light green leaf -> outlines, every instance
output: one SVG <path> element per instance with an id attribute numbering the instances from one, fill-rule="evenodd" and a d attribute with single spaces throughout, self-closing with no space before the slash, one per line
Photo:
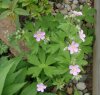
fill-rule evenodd
<path id="1" fill-rule="evenodd" d="M 74 94 L 75 95 L 80 95 L 80 94 L 76 88 Z"/>
<path id="2" fill-rule="evenodd" d="M 29 14 L 27 11 L 21 8 L 17 8 L 13 10 L 15 11 L 14 12 L 19 15 L 23 15 L 28 16 Z"/>
<path id="3" fill-rule="evenodd" d="M 19 91 L 26 83 L 16 83 L 18 84 L 13 84 L 9 86 L 6 87 L 3 92 L 3 95 L 12 95 Z"/>
<path id="4" fill-rule="evenodd" d="M 56 56 L 51 55 L 47 57 L 46 63 L 47 65 L 51 65 L 55 63 L 56 62 L 55 57 Z"/>
<path id="5" fill-rule="evenodd" d="M 3 19 L 10 15 L 12 12 L 9 10 L 7 10 L 3 12 L 0 14 L 0 19 Z"/>
<path id="6" fill-rule="evenodd" d="M 9 64 L 4 64 L 6 65 L 2 68 L 1 66 L 0 69 L 0 95 L 2 95 L 2 93 L 5 81 L 7 75 L 9 71 L 13 65 L 13 63 L 7 63 Z M 1 64 L 1 63 L 0 62 L 0 64 Z M 3 64 L 3 63 L 2 62 L 2 64 Z M 6 93 L 6 95 L 7 95 L 7 94 Z"/>
<path id="7" fill-rule="evenodd" d="M 39 65 L 40 64 L 39 60 L 37 56 L 33 54 L 29 54 L 31 55 L 28 55 L 28 62 L 34 65 Z"/>
<path id="8" fill-rule="evenodd" d="M 36 95 L 37 93 L 36 87 L 36 83 L 31 83 L 33 84 L 29 84 L 29 86 L 28 86 L 22 90 L 21 94 L 19 95 Z"/>
<path id="9" fill-rule="evenodd" d="M 43 69 L 38 67 L 34 66 L 36 67 L 30 67 L 27 72 L 28 75 L 32 74 L 34 78 L 35 77 L 38 77 L 42 70 Z"/>

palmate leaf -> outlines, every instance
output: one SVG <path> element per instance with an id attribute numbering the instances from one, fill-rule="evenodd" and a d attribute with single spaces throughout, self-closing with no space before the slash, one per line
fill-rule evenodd
<path id="1" fill-rule="evenodd" d="M 49 65 L 51 65 L 55 63 L 56 62 L 55 57 L 55 55 L 49 55 L 46 60 L 46 64 Z"/>
<path id="2" fill-rule="evenodd" d="M 93 41 L 93 37 L 89 36 L 91 37 L 87 37 L 86 40 L 83 44 L 84 45 L 91 45 Z"/>
<path id="3" fill-rule="evenodd" d="M 39 66 L 40 62 L 37 56 L 33 54 L 30 54 L 30 56 L 29 54 L 27 58 L 29 63 L 37 66 L 38 64 Z"/>
<path id="4" fill-rule="evenodd" d="M 65 22 L 67 23 L 62 23 L 58 26 L 58 30 L 59 29 L 63 30 L 66 34 L 66 36 L 75 35 L 78 31 L 76 27 L 76 26 L 71 23 L 70 22 L 70 21 Z"/>
<path id="5" fill-rule="evenodd" d="M 85 60 L 81 60 L 83 59 L 79 60 L 76 60 L 76 63 L 81 66 L 85 66 L 89 63 Z"/>
<path id="6" fill-rule="evenodd" d="M 42 70 L 43 69 L 38 66 L 33 66 L 35 67 L 30 67 L 27 72 L 28 75 L 32 75 L 34 77 L 38 77 Z"/>
<path id="7" fill-rule="evenodd" d="M 70 53 L 67 51 L 61 51 L 59 55 L 55 58 L 59 63 L 67 63 L 65 64 L 70 63 L 71 58 L 70 57 Z"/>
<path id="8" fill-rule="evenodd" d="M 47 51 L 48 52 L 52 54 L 53 54 L 60 49 L 60 48 L 59 44 L 53 44 L 49 45 L 49 47 Z"/>
<path id="9" fill-rule="evenodd" d="M 66 71 L 61 68 L 53 66 L 48 66 L 44 68 L 44 71 L 45 75 L 52 78 L 54 75 L 60 75 L 66 72 Z"/>
<path id="10" fill-rule="evenodd" d="M 83 52 L 87 54 L 92 53 L 93 52 L 93 48 L 89 46 L 83 46 L 82 49 L 83 47 Z"/>
<path id="11" fill-rule="evenodd" d="M 38 54 L 40 62 L 43 64 L 44 64 L 46 59 L 46 55 L 44 50 L 39 50 L 39 54 Z"/>

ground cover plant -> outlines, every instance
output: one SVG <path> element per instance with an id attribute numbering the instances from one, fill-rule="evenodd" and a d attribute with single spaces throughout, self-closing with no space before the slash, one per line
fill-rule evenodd
<path id="1" fill-rule="evenodd" d="M 93 29 L 89 27 L 89 28 L 84 26 L 84 23 L 89 23 L 92 27 L 95 22 L 94 17 L 95 9 L 94 9 L 87 5 L 84 5 L 82 11 L 76 10 L 78 11 L 72 10 L 70 15 L 64 15 L 60 13 L 56 13 L 56 15 L 55 16 L 52 12 L 52 6 L 50 5 L 48 0 L 0 0 L 0 13 L 1 11 L 0 19 L 4 19 L 5 17 L 9 17 L 13 19 L 14 22 L 15 20 L 16 26 L 16 31 L 9 35 L 7 39 L 11 45 L 9 46 L 15 49 L 17 53 L 17 56 L 9 56 L 5 55 L 6 51 L 8 50 L 8 46 L 6 46 L 1 40 L 0 43 L 0 52 L 1 56 L 0 63 L 0 95 L 66 95 L 66 85 L 72 80 L 80 80 L 82 72 L 83 73 L 85 73 L 84 66 L 88 65 L 88 60 L 84 57 L 87 55 L 91 53 L 92 53 L 92 47 L 94 39 L 93 33 Z M 74 84 L 74 88 L 73 95 L 80 95 Z M 24 20 L 23 22 L 23 18 L 25 18 Z"/>

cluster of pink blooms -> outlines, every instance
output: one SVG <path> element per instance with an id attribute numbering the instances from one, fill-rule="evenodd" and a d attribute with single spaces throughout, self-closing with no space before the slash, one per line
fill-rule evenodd
<path id="1" fill-rule="evenodd" d="M 41 31 L 41 29 L 40 29 L 34 34 L 34 38 L 35 37 L 37 42 L 38 42 L 45 39 L 45 32 Z"/>
<path id="2" fill-rule="evenodd" d="M 41 92 L 45 92 L 44 91 L 46 88 L 46 86 L 42 83 L 38 84 L 37 85 L 37 91 Z"/>
<path id="3" fill-rule="evenodd" d="M 70 75 L 71 74 L 75 76 L 77 76 L 81 71 L 78 65 L 70 65 L 69 67 L 70 71 Z"/>
<path id="4" fill-rule="evenodd" d="M 70 50 L 70 54 L 77 53 L 79 50 L 79 44 L 73 41 L 72 42 L 68 47 L 69 52 Z M 75 76 L 77 76 L 80 72 L 81 71 L 78 65 L 70 65 L 69 67 L 70 71 L 70 75 L 71 74 Z M 86 35 L 82 32 L 84 31 L 82 30 L 79 31 L 79 36 L 82 41 L 84 42 L 85 40 Z"/>

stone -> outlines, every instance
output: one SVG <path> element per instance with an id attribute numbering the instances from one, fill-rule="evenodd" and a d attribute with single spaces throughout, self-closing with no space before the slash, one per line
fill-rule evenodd
<path id="1" fill-rule="evenodd" d="M 80 10 L 84 9 L 83 8 L 83 5 L 80 5 Z"/>
<path id="2" fill-rule="evenodd" d="M 83 92 L 83 93 L 87 93 L 88 91 L 86 88 Z"/>
<path id="3" fill-rule="evenodd" d="M 64 0 L 64 3 L 69 4 L 70 2 L 70 0 Z"/>
<path id="4" fill-rule="evenodd" d="M 73 4 L 71 6 L 73 10 L 77 8 L 77 5 Z"/>
<path id="5" fill-rule="evenodd" d="M 80 3 L 85 3 L 87 1 L 85 0 L 79 0 Z"/>
<path id="6" fill-rule="evenodd" d="M 86 93 L 83 95 L 90 95 L 90 93 Z"/>
<path id="7" fill-rule="evenodd" d="M 54 2 L 49 1 L 49 3 L 52 7 L 54 4 Z"/>
<path id="8" fill-rule="evenodd" d="M 73 3 L 74 4 L 78 4 L 78 0 L 74 0 Z"/>
<path id="9" fill-rule="evenodd" d="M 67 93 L 70 95 L 72 95 L 73 91 L 73 88 L 71 87 L 67 87 Z"/>
<path id="10" fill-rule="evenodd" d="M 60 10 L 61 13 L 65 15 L 67 15 L 68 12 L 67 9 L 62 9 L 64 10 Z"/>
<path id="11" fill-rule="evenodd" d="M 55 5 L 57 6 L 56 7 L 59 9 L 63 6 L 59 3 Z"/>
<path id="12" fill-rule="evenodd" d="M 65 5 L 65 7 L 69 12 L 71 10 L 71 6 L 69 5 Z"/>
<path id="13" fill-rule="evenodd" d="M 84 82 L 80 82 L 76 84 L 77 89 L 82 91 L 83 90 L 86 88 L 86 84 Z"/>

